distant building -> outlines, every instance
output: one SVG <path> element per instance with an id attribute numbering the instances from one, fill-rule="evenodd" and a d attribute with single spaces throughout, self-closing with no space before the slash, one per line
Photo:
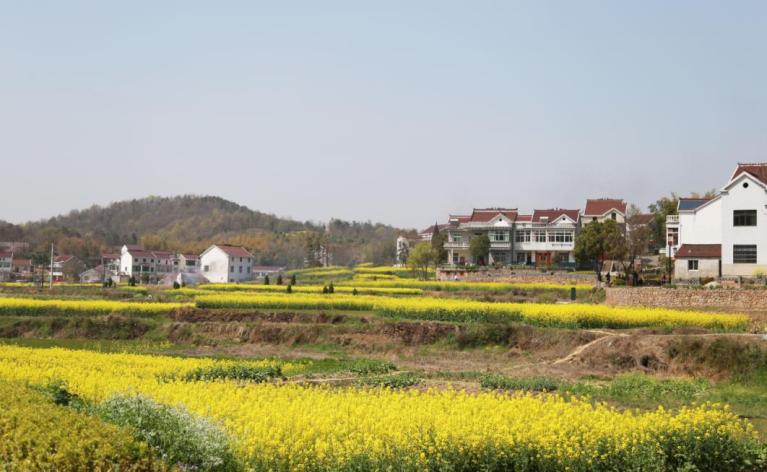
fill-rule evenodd
<path id="1" fill-rule="evenodd" d="M 52 278 L 53 282 L 69 282 L 79 280 L 79 274 L 85 270 L 85 264 L 76 257 L 72 255 L 62 255 L 58 256 L 55 256 L 52 265 Z"/>
<path id="2" fill-rule="evenodd" d="M 20 258 L 14 257 L 12 261 L 12 266 L 11 275 L 14 280 L 27 280 L 31 279 L 33 275 L 32 270 L 32 260 L 28 258 Z"/>
<path id="3" fill-rule="evenodd" d="M 254 278 L 262 278 L 268 275 L 268 276 L 272 277 L 280 274 L 285 271 L 285 267 L 277 266 L 253 266 L 253 270 L 252 268 Z"/>
<path id="4" fill-rule="evenodd" d="M 25 242 L 17 241 L 0 241 L 0 252 L 4 252 L 18 254 L 25 253 L 29 248 L 29 243 Z"/>
<path id="5" fill-rule="evenodd" d="M 534 210 L 532 214 L 520 214 L 517 209 L 503 208 L 474 209 L 471 215 L 451 215 L 445 229 L 447 237 L 444 247 L 448 254 L 447 265 L 477 264 L 549 266 L 571 267 L 575 265 L 573 254 L 575 236 L 580 222 L 580 211 L 564 209 L 544 209 Z M 470 254 L 471 239 L 486 234 L 490 241 L 490 250 L 488 260 L 477 259 Z"/>
<path id="6" fill-rule="evenodd" d="M 584 225 L 594 221 L 600 221 L 613 220 L 620 224 L 626 223 L 627 205 L 625 201 L 621 199 L 600 198 L 598 199 L 588 199 L 582 215 L 582 220 Z"/>
<path id="7" fill-rule="evenodd" d="M 192 254 L 180 254 L 168 251 L 146 250 L 136 245 L 124 245 L 121 250 L 119 262 L 119 273 L 124 276 L 147 277 L 151 280 L 157 281 L 167 274 L 184 273 L 195 273 L 199 271 L 199 256 Z"/>
<path id="8" fill-rule="evenodd" d="M 81 283 L 100 283 L 104 281 L 104 265 L 99 265 L 93 268 L 89 269 L 79 274 L 79 278 Z"/>
<path id="9" fill-rule="evenodd" d="M 12 265 L 13 254 L 10 252 L 0 252 L 0 281 L 7 281 L 11 279 Z"/>
<path id="10" fill-rule="evenodd" d="M 211 283 L 240 282 L 254 280 L 253 270 L 254 256 L 246 249 L 240 246 L 220 245 L 212 245 L 203 252 L 200 257 L 200 264 L 202 269 L 202 273 Z"/>

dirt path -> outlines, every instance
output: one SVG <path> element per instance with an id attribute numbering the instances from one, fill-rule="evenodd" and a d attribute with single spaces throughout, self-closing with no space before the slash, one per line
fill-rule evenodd
<path id="1" fill-rule="evenodd" d="M 544 362 L 553 365 L 563 364 L 570 362 L 585 351 L 590 348 L 600 343 L 606 342 L 606 340 L 615 339 L 629 336 L 629 334 L 623 333 L 614 333 L 598 330 L 587 330 L 590 332 L 598 334 L 604 334 L 604 336 L 589 342 L 578 347 L 565 356 L 554 361 Z"/>

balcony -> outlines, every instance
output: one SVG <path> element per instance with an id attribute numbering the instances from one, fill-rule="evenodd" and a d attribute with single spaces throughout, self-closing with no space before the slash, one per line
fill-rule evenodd
<path id="1" fill-rule="evenodd" d="M 666 223 L 667 227 L 670 226 L 678 226 L 679 224 L 679 215 L 667 215 L 666 218 Z"/>

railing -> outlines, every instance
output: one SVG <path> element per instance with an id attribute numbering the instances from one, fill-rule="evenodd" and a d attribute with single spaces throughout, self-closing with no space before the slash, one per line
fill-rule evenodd
<path id="1" fill-rule="evenodd" d="M 667 215 L 666 218 L 666 223 L 667 225 L 672 224 L 679 224 L 679 215 Z"/>

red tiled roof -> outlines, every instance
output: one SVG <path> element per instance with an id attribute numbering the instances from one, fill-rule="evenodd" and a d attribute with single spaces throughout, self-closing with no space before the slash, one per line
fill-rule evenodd
<path id="1" fill-rule="evenodd" d="M 154 256 L 158 258 L 168 258 L 174 255 L 174 253 L 169 251 L 151 251 Z"/>
<path id="2" fill-rule="evenodd" d="M 630 224 L 640 225 L 644 225 L 648 224 L 652 222 L 655 216 L 654 214 L 638 214 L 633 216 L 629 220 Z"/>
<path id="3" fill-rule="evenodd" d="M 676 253 L 676 258 L 689 258 L 693 257 L 704 258 L 721 258 L 721 244 L 683 244 Z"/>
<path id="4" fill-rule="evenodd" d="M 182 254 L 182 256 L 186 259 L 195 259 L 199 258 L 199 256 L 195 254 Z"/>
<path id="5" fill-rule="evenodd" d="M 232 257 L 252 257 L 253 255 L 246 249 L 240 246 L 220 245 L 215 245 L 223 251 L 228 255 Z"/>
<path id="6" fill-rule="evenodd" d="M 0 257 L 4 258 L 13 256 L 11 252 L 0 252 Z"/>
<path id="7" fill-rule="evenodd" d="M 625 215 L 626 213 L 627 206 L 626 202 L 621 199 L 599 198 L 601 199 L 588 199 L 584 211 L 584 215 L 591 216 L 601 216 L 614 209 L 619 211 Z"/>
<path id="8" fill-rule="evenodd" d="M 743 173 L 747 173 L 754 177 L 763 183 L 767 185 L 767 163 L 739 163 L 731 179 L 729 180 L 733 180 Z"/>
<path id="9" fill-rule="evenodd" d="M 499 214 L 503 215 L 514 222 L 519 212 L 515 209 L 495 208 L 489 208 L 487 209 L 474 209 L 468 221 L 477 222 L 487 222 L 493 219 Z"/>
<path id="10" fill-rule="evenodd" d="M 574 221 L 578 222 L 579 214 L 579 210 L 553 209 L 548 209 L 544 210 L 534 210 L 532 217 L 532 222 L 540 222 L 542 217 L 547 217 L 549 222 L 551 222 L 563 215 L 567 216 Z"/>
<path id="11" fill-rule="evenodd" d="M 131 256 L 136 257 L 154 257 L 154 252 L 141 249 L 129 249 L 128 252 Z"/>
<path id="12" fill-rule="evenodd" d="M 31 266 L 32 262 L 32 260 L 27 258 L 19 259 L 21 258 L 15 258 L 12 260 L 12 264 L 18 266 Z"/>
<path id="13" fill-rule="evenodd" d="M 533 215 L 518 215 L 517 220 L 519 222 L 531 222 L 533 218 Z"/>
<path id="14" fill-rule="evenodd" d="M 471 215 L 449 215 L 449 219 L 448 219 L 450 223 L 458 223 L 458 224 L 467 222 L 471 219 Z"/>
<path id="15" fill-rule="evenodd" d="M 120 254 L 112 253 L 105 253 L 101 254 L 101 257 L 105 259 L 116 259 L 120 258 Z"/>

